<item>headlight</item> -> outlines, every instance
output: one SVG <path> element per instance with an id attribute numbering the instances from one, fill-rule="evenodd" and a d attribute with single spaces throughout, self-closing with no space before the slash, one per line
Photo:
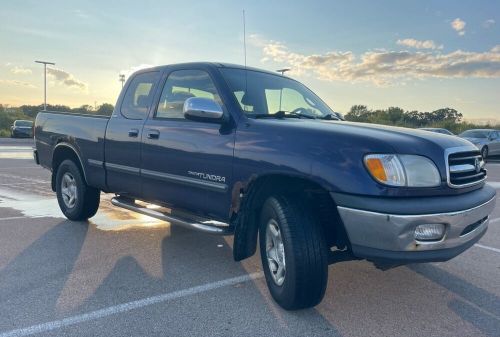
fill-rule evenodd
<path id="1" fill-rule="evenodd" d="M 364 161 L 367 169 L 374 179 L 383 184 L 392 186 L 411 187 L 430 187 L 439 186 L 441 181 L 438 169 L 432 161 L 426 157 L 415 155 L 376 154 L 365 156 Z"/>

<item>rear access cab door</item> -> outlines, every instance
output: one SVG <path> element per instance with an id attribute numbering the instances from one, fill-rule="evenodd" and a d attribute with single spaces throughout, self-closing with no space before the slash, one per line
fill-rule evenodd
<path id="1" fill-rule="evenodd" d="M 155 94 L 161 75 L 161 71 L 147 71 L 136 73 L 127 83 L 124 91 L 120 97 L 117 106 L 110 120 L 106 131 L 105 150 L 105 157 L 107 177 L 107 185 L 112 192 L 123 194 L 128 194 L 139 197 L 142 196 L 140 171 L 141 167 L 141 144 L 143 125 L 153 104 Z"/>
<path id="2" fill-rule="evenodd" d="M 231 202 L 231 187 L 235 129 L 221 96 L 222 89 L 217 85 L 216 74 L 208 68 L 185 68 L 173 67 L 166 70 L 162 77 L 160 89 L 155 100 L 155 105 L 145 123 L 142 138 L 142 188 L 148 199 L 164 202 L 175 208 L 183 209 L 219 219 L 228 219 Z M 206 97 L 214 100 L 222 106 L 226 115 L 227 123 L 218 123 L 187 120 L 183 114 L 183 103 L 190 97 Z"/>

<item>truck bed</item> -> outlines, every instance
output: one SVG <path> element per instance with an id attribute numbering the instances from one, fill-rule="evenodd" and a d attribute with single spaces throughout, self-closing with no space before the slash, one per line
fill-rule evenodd
<path id="1" fill-rule="evenodd" d="M 35 142 L 41 166 L 51 169 L 52 165 L 53 154 L 57 149 L 57 145 L 62 143 L 67 144 L 75 148 L 80 157 L 79 159 L 87 175 L 87 181 L 95 186 L 105 187 L 105 176 L 102 163 L 104 162 L 104 139 L 107 126 L 110 116 L 87 114 L 81 114 L 66 112 L 60 112 L 42 111 L 38 113 L 35 124 Z"/>

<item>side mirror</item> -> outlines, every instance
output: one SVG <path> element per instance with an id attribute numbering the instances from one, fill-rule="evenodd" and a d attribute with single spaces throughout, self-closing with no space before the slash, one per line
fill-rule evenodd
<path id="1" fill-rule="evenodd" d="M 217 102 L 213 100 L 208 98 L 196 97 L 192 97 L 187 99 L 184 103 L 183 108 L 183 113 L 185 118 L 192 120 L 210 122 L 218 122 L 222 120 L 224 114 L 221 106 Z"/>

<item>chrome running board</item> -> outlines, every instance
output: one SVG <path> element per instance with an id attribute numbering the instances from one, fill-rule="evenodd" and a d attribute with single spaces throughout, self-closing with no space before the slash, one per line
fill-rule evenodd
<path id="1" fill-rule="evenodd" d="M 147 204 L 143 205 L 136 203 L 135 200 L 130 198 L 117 196 L 111 199 L 112 204 L 119 207 L 142 214 L 177 225 L 187 228 L 206 233 L 218 235 L 229 235 L 233 234 L 233 228 L 225 223 L 213 220 L 201 218 L 199 216 L 191 215 L 187 213 L 182 213 L 182 215 L 174 215 L 171 213 L 149 208 L 148 209 Z"/>

